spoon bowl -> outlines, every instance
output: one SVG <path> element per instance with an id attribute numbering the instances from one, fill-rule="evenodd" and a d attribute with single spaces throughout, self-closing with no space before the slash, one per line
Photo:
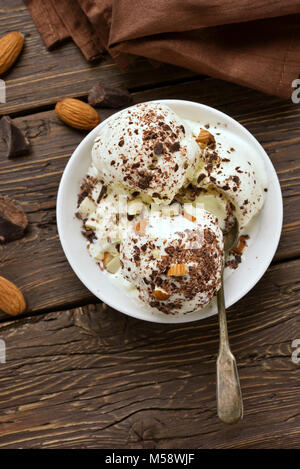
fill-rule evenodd
<path id="1" fill-rule="evenodd" d="M 225 255 L 234 248 L 237 244 L 239 236 L 239 224 L 236 218 L 234 224 L 230 230 L 224 236 L 224 247 Z"/>

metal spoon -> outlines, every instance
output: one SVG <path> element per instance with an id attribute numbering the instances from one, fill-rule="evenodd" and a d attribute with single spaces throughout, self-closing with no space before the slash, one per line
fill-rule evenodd
<path id="1" fill-rule="evenodd" d="M 217 294 L 217 299 L 219 319 L 220 337 L 219 351 L 217 361 L 217 403 L 218 415 L 221 421 L 228 424 L 236 423 L 243 417 L 243 404 L 236 361 L 230 349 L 228 334 L 224 296 L 223 275 L 222 271 L 222 284 L 220 289 Z M 224 248 L 226 254 L 234 248 L 237 242 L 239 233 L 239 227 L 236 219 L 235 225 L 224 237 Z"/>

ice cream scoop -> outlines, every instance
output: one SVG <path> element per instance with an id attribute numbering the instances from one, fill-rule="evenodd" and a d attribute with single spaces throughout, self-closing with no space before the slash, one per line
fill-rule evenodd
<path id="1" fill-rule="evenodd" d="M 136 286 L 140 299 L 152 307 L 168 314 L 187 313 L 194 311 L 208 304 L 220 287 L 223 258 L 223 239 L 222 232 L 218 225 L 216 217 L 205 210 L 199 210 L 197 220 L 193 221 L 182 215 L 171 217 L 164 217 L 159 213 L 151 214 L 149 218 L 138 222 L 136 226 L 131 228 L 121 244 L 120 255 L 122 274 L 125 278 Z"/>
<path id="2" fill-rule="evenodd" d="M 201 152 L 193 136 L 189 125 L 184 123 L 167 105 L 151 102 L 136 105 L 123 111 L 104 125 L 95 141 L 92 152 L 93 163 L 98 170 L 100 178 L 104 180 L 106 184 L 120 185 L 128 189 L 150 195 L 158 203 L 169 203 L 178 191 L 182 187 L 193 177 L 195 169 L 198 164 Z"/>
<path id="3" fill-rule="evenodd" d="M 239 147 L 235 148 L 232 147 L 228 148 L 223 144 L 218 143 L 218 136 L 214 137 L 214 145 L 208 145 L 203 151 L 201 158 L 200 168 L 195 175 L 193 183 L 196 187 L 204 189 L 207 191 L 217 191 L 217 199 L 220 193 L 219 204 L 225 199 L 232 204 L 228 208 L 229 215 L 233 215 L 238 221 L 241 229 L 248 225 L 251 220 L 260 210 L 264 204 L 266 183 L 264 173 L 247 154 L 246 151 Z M 205 198 L 202 194 L 202 202 L 205 203 Z"/>

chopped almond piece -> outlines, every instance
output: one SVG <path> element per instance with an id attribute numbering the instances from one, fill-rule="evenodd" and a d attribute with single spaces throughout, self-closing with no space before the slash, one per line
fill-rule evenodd
<path id="1" fill-rule="evenodd" d="M 244 249 L 247 245 L 247 244 L 246 240 L 250 237 L 247 235 L 241 235 L 239 238 L 237 245 L 234 249 L 233 251 L 237 254 L 241 255 Z"/>
<path id="2" fill-rule="evenodd" d="M 135 226 L 135 230 L 137 234 L 141 235 L 145 235 L 146 231 L 146 228 L 148 221 L 147 219 L 143 219 L 139 221 L 138 221 Z"/>
<path id="3" fill-rule="evenodd" d="M 108 263 L 111 261 L 113 257 L 109 252 L 105 252 L 104 255 L 103 260 L 103 264 L 106 269 Z"/>
<path id="4" fill-rule="evenodd" d="M 133 199 L 128 202 L 128 215 L 135 215 L 133 216 L 140 214 L 143 208 L 143 203 L 141 199 L 137 198 L 136 198 L 134 199 Z"/>
<path id="5" fill-rule="evenodd" d="M 119 256 L 115 256 L 117 257 L 113 257 L 110 261 L 106 263 L 106 270 L 112 274 L 114 274 L 119 270 L 120 266 L 120 260 Z"/>
<path id="6" fill-rule="evenodd" d="M 183 212 L 183 216 L 188 220 L 194 222 L 196 221 L 196 217 L 190 214 L 184 210 Z"/>
<path id="7" fill-rule="evenodd" d="M 83 218 L 87 218 L 91 213 L 95 211 L 97 207 L 94 201 L 89 198 L 90 197 L 85 197 L 81 203 L 77 211 L 78 214 Z"/>
<path id="8" fill-rule="evenodd" d="M 167 275 L 168 276 L 183 276 L 188 274 L 188 268 L 186 264 L 173 264 L 169 269 Z"/>
<path id="9" fill-rule="evenodd" d="M 167 300 L 170 296 L 170 294 L 163 289 L 158 287 L 155 287 L 154 292 L 154 296 L 157 301 L 162 301 Z"/>
<path id="10" fill-rule="evenodd" d="M 215 143 L 215 139 L 213 135 L 211 133 L 204 129 L 201 129 L 199 134 L 197 138 L 196 137 L 196 142 L 201 146 L 205 146 Z"/>

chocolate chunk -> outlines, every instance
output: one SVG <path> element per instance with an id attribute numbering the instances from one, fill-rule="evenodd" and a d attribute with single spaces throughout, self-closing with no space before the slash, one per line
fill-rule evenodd
<path id="1" fill-rule="evenodd" d="M 0 242 L 7 242 L 15 240 L 23 237 L 25 231 L 28 225 L 27 217 L 19 203 L 11 199 L 6 196 L 0 196 Z"/>
<path id="2" fill-rule="evenodd" d="M 145 174 L 141 172 L 140 171 L 139 176 L 140 178 L 138 182 L 138 187 L 141 189 L 145 189 L 149 188 L 151 181 L 153 178 L 153 176 L 151 175 Z"/>
<path id="3" fill-rule="evenodd" d="M 84 230 L 86 229 L 82 230 L 82 233 L 89 242 L 93 243 L 93 242 L 97 237 L 94 231 L 90 230 Z"/>
<path id="4" fill-rule="evenodd" d="M 87 175 L 84 180 L 80 187 L 80 191 L 78 195 L 77 206 L 78 207 L 84 199 L 85 197 L 89 197 L 92 198 L 92 192 L 97 182 L 97 179 L 89 175 Z M 102 193 L 103 188 L 103 186 L 101 191 Z"/>
<path id="5" fill-rule="evenodd" d="M 153 139 L 157 139 L 158 136 L 156 132 L 151 131 L 153 130 L 148 131 L 150 130 L 145 130 L 143 133 L 143 140 L 146 141 Z"/>
<path id="6" fill-rule="evenodd" d="M 156 143 L 154 146 L 153 150 L 155 155 L 161 155 L 163 152 L 163 147 L 162 143 L 158 142 L 160 143 Z"/>
<path id="7" fill-rule="evenodd" d="M 178 151 L 179 151 L 180 147 L 180 143 L 179 142 L 175 142 L 171 145 L 170 150 L 172 153 Z"/>
<path id="8" fill-rule="evenodd" d="M 124 143 L 124 138 L 122 137 L 119 142 L 118 144 L 121 148 L 123 146 L 125 142 Z"/>
<path id="9" fill-rule="evenodd" d="M 102 186 L 100 193 L 97 199 L 97 203 L 98 205 L 107 192 L 107 188 L 106 186 Z"/>
<path id="10" fill-rule="evenodd" d="M 96 83 L 89 92 L 88 97 L 88 101 L 90 105 L 97 107 L 118 108 L 128 106 L 132 103 L 132 96 L 127 90 L 119 88 L 112 87 L 105 85 L 100 84 L 102 83 Z"/>
<path id="11" fill-rule="evenodd" d="M 22 132 L 14 123 L 9 116 L 3 116 L 0 121 L 0 138 L 3 139 L 6 145 L 6 150 L 3 154 L 4 157 L 12 158 L 23 155 L 27 152 L 29 146 L 29 142 Z"/>
<path id="12" fill-rule="evenodd" d="M 197 182 L 199 183 L 206 177 L 205 174 L 201 173 L 198 177 Z"/>

